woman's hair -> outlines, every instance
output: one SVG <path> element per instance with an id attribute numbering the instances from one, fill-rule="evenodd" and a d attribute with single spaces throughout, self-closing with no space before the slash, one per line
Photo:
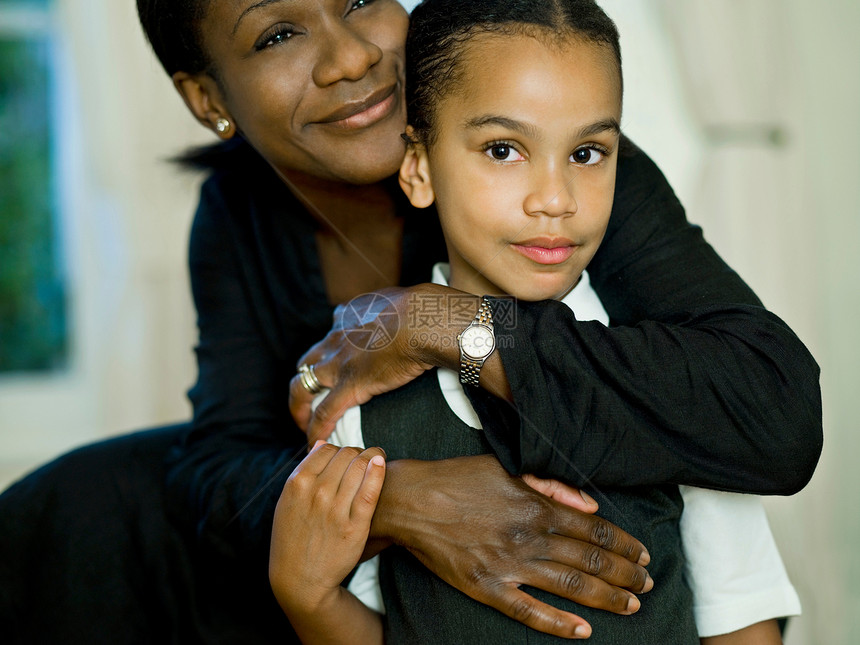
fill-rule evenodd
<path id="1" fill-rule="evenodd" d="M 172 75 L 179 71 L 195 74 L 206 71 L 212 73 L 210 59 L 203 46 L 201 28 L 201 21 L 205 16 L 211 0 L 137 0 L 137 6 L 140 23 L 155 53 L 168 75 Z"/>
<path id="2" fill-rule="evenodd" d="M 615 24 L 593 0 L 424 0 L 412 13 L 406 48 L 406 96 L 408 120 L 419 142 L 429 145 L 434 141 L 435 107 L 439 100 L 457 89 L 458 85 L 467 82 L 460 65 L 464 46 L 477 34 L 496 33 L 509 35 L 524 34 L 557 42 L 573 37 L 609 47 L 617 63 L 619 82 L 622 83 L 619 35 Z"/>
<path id="3" fill-rule="evenodd" d="M 203 45 L 201 25 L 212 0 L 136 0 L 140 23 L 155 53 L 168 75 L 181 71 L 191 74 L 206 73 L 219 82 L 217 71 Z M 215 170 L 225 168 L 250 168 L 259 169 L 261 158 L 239 133 L 230 140 L 191 148 L 171 159 L 185 168 L 199 170 Z"/>

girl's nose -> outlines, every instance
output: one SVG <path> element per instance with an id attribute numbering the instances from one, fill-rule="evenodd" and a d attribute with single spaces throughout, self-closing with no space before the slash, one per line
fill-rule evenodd
<path id="1" fill-rule="evenodd" d="M 564 167 L 536 169 L 533 174 L 531 189 L 525 199 L 523 206 L 525 212 L 530 215 L 543 215 L 555 217 L 562 216 L 570 216 L 576 213 L 578 207 L 575 196 L 575 184 L 576 170 L 568 167 Z"/>
<path id="2" fill-rule="evenodd" d="M 355 81 L 362 79 L 372 67 L 381 60 L 383 53 L 381 49 L 348 25 L 338 23 L 319 36 L 323 44 L 319 51 L 319 57 L 313 69 L 312 76 L 316 86 L 325 87 L 343 80 Z"/>

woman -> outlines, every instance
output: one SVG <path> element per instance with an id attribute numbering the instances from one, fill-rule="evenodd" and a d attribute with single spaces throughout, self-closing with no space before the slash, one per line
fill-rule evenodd
<path id="1" fill-rule="evenodd" d="M 171 589 L 187 592 L 190 610 L 175 623 L 210 642 L 249 632 L 264 640 L 286 627 L 267 589 L 265 563 L 273 510 L 284 479 L 295 463 L 304 440 L 291 423 L 285 397 L 298 357 L 329 326 L 333 305 L 382 287 L 423 282 L 443 250 L 435 222 L 406 216 L 388 179 L 397 170 L 403 153 L 402 50 L 408 16 L 394 0 L 363 1 L 139 0 L 140 18 L 155 50 L 193 114 L 233 148 L 208 158 L 219 169 L 204 187 L 191 241 L 191 272 L 200 325 L 199 380 L 191 394 L 195 407 L 194 425 L 168 462 L 168 505 L 196 548 L 180 552 L 190 563 Z M 793 492 L 809 478 L 820 444 L 817 367 L 791 331 L 760 307 L 758 300 L 690 228 L 659 170 L 638 150 L 620 164 L 613 220 L 594 274 L 595 286 L 615 322 L 640 326 L 598 338 L 552 306 L 519 307 L 513 348 L 483 365 L 481 383 L 505 394 L 505 376 L 521 411 L 524 375 L 542 372 L 543 355 L 560 353 L 580 367 L 576 374 L 616 383 L 615 396 L 586 417 L 606 420 L 607 407 L 620 414 L 602 437 L 585 434 L 569 452 L 595 484 L 675 480 L 755 492 Z M 598 556 L 561 581 L 541 575 L 539 540 L 523 540 L 564 525 L 587 541 L 597 541 L 641 564 L 641 545 L 608 525 L 539 497 L 486 457 L 467 463 L 390 463 L 372 535 L 410 547 L 434 571 L 469 594 L 536 627 L 550 628 L 548 617 L 511 604 L 503 580 L 531 584 L 621 613 L 637 603 L 625 589 L 643 590 L 645 571 L 623 558 L 585 548 L 566 555 L 567 564 Z M 720 383 L 708 383 L 698 372 L 687 373 L 689 388 L 663 383 L 645 398 L 625 381 L 625 368 L 644 353 L 661 364 L 668 345 L 698 354 L 725 367 Z M 512 470 L 544 450 L 529 428 L 520 429 L 497 405 L 485 405 L 493 446 Z M 355 352 L 348 363 L 382 361 L 400 381 L 444 356 L 444 365 L 459 364 L 457 347 L 427 347 L 396 364 L 378 352 Z M 667 415 L 657 400 L 670 389 L 685 391 L 684 406 L 701 397 L 710 435 Z M 559 328 L 553 347 L 528 347 L 529 330 L 537 325 Z M 355 393 L 342 369 L 335 381 L 333 366 L 317 368 L 321 379 L 338 393 Z M 407 317 L 411 295 L 441 293 L 425 285 L 390 295 L 393 306 Z M 447 321 L 453 338 L 476 315 L 476 298 Z M 591 350 L 607 341 L 618 359 L 609 369 L 596 369 Z M 533 417 L 541 432 L 556 411 L 538 396 Z M 562 374 L 552 391 L 588 386 Z M 638 441 L 618 446 L 619 427 Z M 751 380 L 733 384 L 738 364 Z M 780 409 L 761 409 L 761 401 L 784 401 Z M 479 548 L 461 549 L 465 531 Z M 741 418 L 752 423 L 744 436 L 735 423 Z M 635 460 L 645 447 L 657 453 L 654 458 Z M 399 335 L 390 351 L 407 341 Z"/>
<path id="2" fill-rule="evenodd" d="M 274 429 L 286 423 L 280 397 L 297 361 L 296 346 L 326 325 L 331 309 L 325 306 L 380 287 L 425 280 L 437 233 L 430 218 L 398 217 L 397 193 L 383 181 L 395 172 L 402 153 L 403 106 L 400 94 L 405 15 L 395 2 L 212 3 L 199 23 L 199 39 L 208 46 L 183 61 L 171 47 L 184 31 L 178 16 L 172 16 L 173 37 L 148 26 L 154 47 L 195 116 L 227 141 L 242 135 L 276 172 L 255 171 L 252 192 L 245 173 L 226 170 L 206 184 L 192 239 L 192 275 L 200 319 L 200 380 L 193 393 L 196 429 L 175 461 L 173 485 L 187 492 L 211 528 L 242 511 L 230 539 L 266 541 L 276 487 L 267 488 L 269 500 L 246 509 L 245 503 L 269 478 L 278 461 L 246 485 L 231 489 L 227 472 L 240 469 L 246 482 L 250 456 L 242 441 L 224 446 L 225 438 L 251 434 L 271 444 Z M 512 382 L 519 410 L 535 425 L 521 430 L 506 417 L 488 425 L 493 446 L 509 466 L 541 473 L 547 461 L 573 455 L 582 474 L 599 484 L 675 481 L 761 492 L 792 492 L 809 473 L 818 433 L 817 372 L 804 349 L 796 349 L 797 362 L 775 364 L 765 357 L 798 345 L 791 332 L 764 310 L 742 282 L 731 274 L 689 225 L 658 172 L 638 153 L 622 162 L 612 227 L 593 267 L 595 286 L 616 322 L 640 326 L 608 330 L 578 325 L 552 305 L 519 308 L 512 348 L 482 366 L 481 383 L 503 393 L 505 373 Z M 456 344 L 407 352 L 407 361 L 392 360 L 391 351 L 410 344 L 401 333 L 388 347 L 371 353 L 347 345 L 351 360 L 332 370 L 318 363 L 317 375 L 329 386 L 363 362 L 398 382 L 433 363 L 456 367 L 460 358 Z M 556 428 L 555 417 L 589 419 L 580 437 L 560 435 L 545 443 L 538 435 Z M 589 412 L 574 395 L 594 381 L 617 383 Z M 421 287 L 387 295 L 406 323 L 411 296 L 437 294 L 435 288 Z M 571 365 L 533 386 L 550 355 L 569 354 Z M 478 308 L 477 298 L 452 321 L 450 339 L 470 322 Z M 550 346 L 531 343 L 530 328 L 558 329 Z M 242 312 L 223 330 L 224 311 Z M 485 405 L 487 416 L 498 416 L 505 406 Z M 226 266 L 223 257 L 239 257 L 236 267 Z M 305 256 L 283 257 L 298 246 Z M 789 455 L 773 452 L 794 443 Z M 211 499 L 232 501 L 213 509 Z M 812 447 L 795 450 L 808 436 Z M 415 337 L 422 330 L 402 324 Z M 277 216 L 272 205 L 287 203 Z M 691 367 L 688 355 L 702 358 Z M 304 218 L 296 201 L 310 212 Z M 751 380 L 738 383 L 739 372 Z"/>

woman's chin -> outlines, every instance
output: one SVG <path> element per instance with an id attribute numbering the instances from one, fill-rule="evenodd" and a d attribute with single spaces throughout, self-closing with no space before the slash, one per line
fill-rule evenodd
<path id="1" fill-rule="evenodd" d="M 374 155 L 341 154 L 309 160 L 298 163 L 289 159 L 278 162 L 264 156 L 271 165 L 282 174 L 292 176 L 299 174 L 318 181 L 359 186 L 363 186 L 381 182 L 397 173 L 401 165 L 404 153 L 404 146 L 397 143 L 397 147 L 387 151 L 374 151 Z"/>
<path id="2" fill-rule="evenodd" d="M 381 151 L 370 158 L 362 159 L 360 163 L 345 165 L 337 172 L 340 178 L 347 183 L 358 185 L 367 185 L 380 182 L 394 175 L 399 171 L 405 152 L 402 144 L 398 144 L 396 148 L 386 151 Z"/>

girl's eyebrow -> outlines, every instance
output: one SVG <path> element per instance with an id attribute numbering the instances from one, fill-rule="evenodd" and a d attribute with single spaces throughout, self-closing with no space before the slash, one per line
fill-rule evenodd
<path id="1" fill-rule="evenodd" d="M 540 133 L 534 125 L 504 116 L 488 114 L 468 119 L 464 124 L 467 129 L 478 129 L 493 125 L 514 131 L 534 139 L 540 138 Z M 577 138 L 584 138 L 609 131 L 620 135 L 620 125 L 617 119 L 610 117 L 581 127 L 577 134 Z"/>
<path id="2" fill-rule="evenodd" d="M 531 138 L 539 138 L 539 133 L 536 127 L 531 124 L 523 122 L 504 116 L 490 114 L 468 119 L 464 124 L 467 129 L 478 129 L 489 126 L 494 125 L 517 132 Z"/>
<path id="3" fill-rule="evenodd" d="M 580 139 L 607 131 L 611 131 L 616 134 L 620 134 L 620 125 L 617 119 L 611 117 L 582 127 L 578 134 Z"/>
<path id="4" fill-rule="evenodd" d="M 235 36 L 241 22 L 246 15 L 256 10 L 264 8 L 269 5 L 284 1 L 285 0 L 260 0 L 260 1 L 248 7 L 241 13 L 236 22 L 231 33 L 231 36 Z"/>

